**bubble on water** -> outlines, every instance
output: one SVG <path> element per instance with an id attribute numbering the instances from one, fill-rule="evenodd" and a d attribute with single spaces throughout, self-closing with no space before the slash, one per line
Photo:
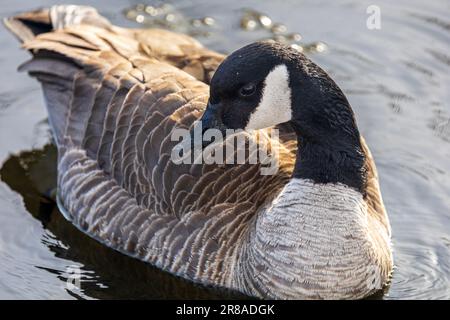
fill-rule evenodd
<path id="1" fill-rule="evenodd" d="M 327 46 L 325 43 L 321 42 L 314 42 L 309 44 L 305 47 L 306 51 L 314 53 L 315 52 L 319 53 L 323 52 L 327 50 Z"/>
<path id="2" fill-rule="evenodd" d="M 158 10 L 154 7 L 150 5 L 149 5 L 145 7 L 145 12 L 151 16 L 155 16 L 158 15 Z"/>
<path id="3" fill-rule="evenodd" d="M 175 16 L 174 14 L 170 13 L 168 14 L 166 14 L 165 19 L 166 21 L 170 22 L 174 22 L 176 17 Z"/>
<path id="4" fill-rule="evenodd" d="M 314 47 L 315 51 L 320 52 L 325 52 L 323 51 L 327 50 L 327 45 L 325 43 L 321 42 L 316 42 L 314 45 Z"/>
<path id="5" fill-rule="evenodd" d="M 272 21 L 267 15 L 261 14 L 258 17 L 259 23 L 265 28 L 270 28 L 272 25 Z"/>
<path id="6" fill-rule="evenodd" d="M 258 25 L 256 20 L 254 18 L 246 16 L 244 16 L 241 20 L 241 27 L 245 30 L 249 31 L 254 30 L 256 29 Z"/>
<path id="7" fill-rule="evenodd" d="M 288 40 L 289 40 L 293 41 L 298 42 L 302 40 L 302 36 L 298 33 L 291 33 L 286 36 Z"/>
<path id="8" fill-rule="evenodd" d="M 304 48 L 303 50 L 303 47 L 298 44 L 294 44 L 296 43 L 292 44 L 291 43 L 291 47 L 296 50 L 300 52 L 303 52 Z"/>
<path id="9" fill-rule="evenodd" d="M 204 25 L 211 26 L 215 24 L 215 20 L 211 17 L 206 17 L 202 19 L 202 22 Z"/>
<path id="10" fill-rule="evenodd" d="M 271 28 L 271 32 L 275 34 L 281 34 L 287 32 L 287 27 L 284 25 L 279 23 L 275 23 Z"/>
<path id="11" fill-rule="evenodd" d="M 138 14 L 135 19 L 137 23 L 138 22 L 139 23 L 143 23 L 145 21 L 145 17 L 143 15 L 139 14 Z"/>

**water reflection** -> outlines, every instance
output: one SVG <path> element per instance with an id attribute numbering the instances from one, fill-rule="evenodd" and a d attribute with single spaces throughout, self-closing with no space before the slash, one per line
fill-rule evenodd
<path id="1" fill-rule="evenodd" d="M 92 298 L 103 299 L 182 299 L 248 298 L 238 293 L 197 285 L 162 271 L 142 262 L 124 255 L 106 247 L 84 234 L 63 218 L 52 199 L 56 183 L 55 169 L 56 163 L 56 150 L 54 146 L 48 145 L 42 150 L 34 150 L 10 157 L 0 170 L 0 176 L 12 189 L 22 195 L 26 209 L 35 218 L 39 220 L 47 231 L 41 239 L 42 243 L 58 258 L 67 260 L 67 266 L 79 266 L 81 273 L 81 291 L 71 291 L 66 289 L 69 294 L 78 299 Z M 65 283 L 70 275 L 65 269 L 60 270 L 44 266 L 35 267 L 47 271 Z"/>

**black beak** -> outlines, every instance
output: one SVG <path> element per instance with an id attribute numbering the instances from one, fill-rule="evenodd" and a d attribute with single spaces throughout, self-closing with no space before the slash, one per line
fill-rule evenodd
<path id="1" fill-rule="evenodd" d="M 218 129 L 222 131 L 224 131 L 226 128 L 222 121 L 222 111 L 223 109 L 221 104 L 211 104 L 209 101 L 206 109 L 200 120 L 202 125 L 202 133 L 209 129 Z"/>
<path id="2" fill-rule="evenodd" d="M 191 140 L 194 146 L 199 146 L 200 142 L 198 140 L 201 133 L 201 144 L 203 148 L 209 145 L 212 141 L 203 141 L 202 137 L 205 132 L 209 129 L 215 129 L 220 130 L 224 137 L 226 128 L 222 121 L 222 111 L 223 109 L 221 104 L 211 104 L 209 101 L 207 107 L 202 116 L 191 131 Z"/>

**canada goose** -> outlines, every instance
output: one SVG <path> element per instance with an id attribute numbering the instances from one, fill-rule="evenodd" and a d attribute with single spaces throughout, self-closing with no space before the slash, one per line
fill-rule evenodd
<path id="1" fill-rule="evenodd" d="M 110 247 L 192 281 L 235 289 L 255 297 L 285 299 L 326 299 L 363 298 L 382 288 L 389 280 L 393 265 L 390 242 L 390 226 L 381 197 L 376 169 L 371 154 L 357 128 L 352 110 L 343 93 L 325 72 L 298 51 L 274 42 L 257 42 L 242 48 L 226 57 L 206 49 L 190 37 L 162 30 L 127 29 L 114 26 L 90 7 L 63 5 L 18 15 L 5 20 L 6 25 L 33 55 L 33 59 L 19 67 L 41 81 L 48 110 L 49 120 L 58 150 L 58 199 L 61 210 L 79 228 Z M 176 164 L 169 158 L 177 142 L 169 139 L 174 128 L 192 129 L 197 119 L 206 128 L 261 129 L 259 143 L 276 144 L 264 133 L 265 128 L 277 125 L 280 130 L 279 170 L 273 175 L 260 175 L 261 164 Z"/>

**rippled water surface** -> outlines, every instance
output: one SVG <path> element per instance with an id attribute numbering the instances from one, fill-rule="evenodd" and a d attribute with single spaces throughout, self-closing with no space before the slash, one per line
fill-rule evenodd
<path id="1" fill-rule="evenodd" d="M 265 13 L 274 21 L 283 23 L 289 32 L 299 32 L 303 38 L 298 45 L 308 47 L 323 42 L 326 46 L 308 52 L 311 58 L 331 74 L 347 95 L 357 116 L 359 126 L 371 149 L 379 169 L 382 192 L 392 225 L 396 267 L 391 286 L 383 298 L 387 299 L 430 298 L 450 299 L 450 2 L 446 1 L 339 1 L 237 1 L 206 1 L 176 1 L 171 9 L 179 20 L 178 27 L 197 36 L 199 40 L 212 49 L 227 53 L 249 42 L 274 36 L 266 30 L 243 31 L 240 24 L 246 9 L 254 9 Z M 38 83 L 24 74 L 16 73 L 17 66 L 28 58 L 28 53 L 18 50 L 18 42 L 2 28 L 0 29 L 0 298 L 52 299 L 67 298 L 208 298 L 240 297 L 234 293 L 220 291 L 191 284 L 110 250 L 81 233 L 62 218 L 51 199 L 55 188 L 55 149 L 50 144 L 45 108 Z M 137 27 L 136 16 L 124 14 L 124 9 L 134 6 L 136 1 L 95 1 L 97 8 L 115 24 Z M 41 6 L 49 6 L 57 1 L 2 1 L 0 12 L 2 17 Z M 381 30 L 369 30 L 366 26 L 366 8 L 373 3 L 381 8 Z M 67 290 L 66 280 L 75 266 L 81 268 L 81 291 Z M 213 25 L 193 28 L 191 19 L 213 17 Z M 91 1 L 69 1 L 87 5 Z"/>

